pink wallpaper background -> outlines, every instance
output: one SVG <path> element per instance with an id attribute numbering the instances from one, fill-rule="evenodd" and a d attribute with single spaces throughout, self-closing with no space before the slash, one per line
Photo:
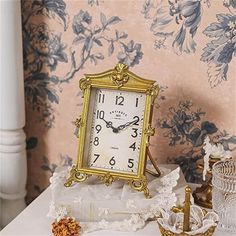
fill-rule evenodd
<path id="1" fill-rule="evenodd" d="M 236 95 L 235 91 L 236 83 L 236 0 L 110 0 L 83 0 L 77 1 L 67 0 L 41 0 L 31 1 L 23 0 L 22 6 L 24 49 L 25 86 L 27 121 L 26 127 L 28 156 L 28 202 L 41 193 L 49 185 L 49 178 L 58 165 L 69 165 L 76 161 L 77 149 L 77 138 L 73 135 L 74 129 L 73 121 L 80 115 L 83 101 L 78 85 L 80 79 L 86 73 L 98 73 L 114 67 L 120 61 L 128 65 L 134 73 L 144 78 L 155 80 L 161 87 L 161 92 L 156 102 L 153 123 L 157 130 L 155 135 L 151 140 L 151 151 L 159 163 L 173 162 L 180 165 L 188 182 L 201 182 L 201 174 L 197 168 L 197 164 L 203 157 L 203 141 L 207 134 L 211 137 L 212 142 L 219 142 L 223 144 L 225 149 L 235 150 L 236 146 Z"/>

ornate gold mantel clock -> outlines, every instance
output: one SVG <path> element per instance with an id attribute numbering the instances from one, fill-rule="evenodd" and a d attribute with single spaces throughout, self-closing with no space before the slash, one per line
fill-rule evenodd
<path id="1" fill-rule="evenodd" d="M 158 85 L 154 85 L 155 81 L 143 79 L 129 71 L 126 65 L 118 63 L 114 69 L 98 74 L 88 74 L 80 80 L 80 87 L 83 92 L 84 98 L 84 104 L 81 118 L 76 120 L 76 124 L 79 129 L 78 139 L 79 137 L 77 164 L 73 166 L 70 173 L 70 177 L 65 184 L 68 188 L 74 182 L 81 182 L 86 180 L 89 176 L 94 175 L 98 176 L 106 185 L 110 185 L 114 181 L 119 179 L 126 180 L 133 189 L 144 192 L 145 196 L 149 198 L 149 191 L 147 185 L 147 179 L 145 175 L 147 157 L 149 157 L 157 172 L 158 177 L 160 172 L 148 149 L 150 136 L 154 135 L 154 130 L 151 126 L 151 122 L 154 99 L 158 96 L 159 89 Z"/>

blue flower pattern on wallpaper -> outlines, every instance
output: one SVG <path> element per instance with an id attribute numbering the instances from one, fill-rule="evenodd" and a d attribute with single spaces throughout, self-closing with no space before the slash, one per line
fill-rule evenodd
<path id="1" fill-rule="evenodd" d="M 67 46 L 61 39 L 61 34 L 50 29 L 48 24 L 44 23 L 37 25 L 27 23 L 31 17 L 44 15 L 50 19 L 58 20 L 63 26 L 63 30 L 66 31 L 68 27 L 68 22 L 65 2 L 61 0 L 37 0 L 32 2 L 25 1 L 22 7 L 23 15 L 23 30 L 24 46 L 23 44 L 24 54 L 25 84 L 25 92 L 27 100 L 31 105 L 32 109 L 39 112 L 40 116 L 38 120 L 44 123 L 47 128 L 53 127 L 55 120 L 54 109 L 54 105 L 59 103 L 59 93 L 63 91 L 63 84 L 71 81 L 76 73 L 85 67 L 86 63 L 90 62 L 95 65 L 106 56 L 99 52 L 99 48 L 107 46 L 108 51 L 107 56 L 111 56 L 114 52 L 117 45 L 120 48 L 117 54 L 117 59 L 125 63 L 131 67 L 139 63 L 142 58 L 143 54 L 140 43 L 135 43 L 133 40 L 127 41 L 128 34 L 124 32 L 114 31 L 114 36 L 111 37 L 111 28 L 122 20 L 117 16 L 108 17 L 100 12 L 100 26 L 94 25 L 92 16 L 87 11 L 81 10 L 73 17 L 72 27 L 75 37 L 72 43 L 72 47 L 68 49 L 71 52 L 69 57 Z M 65 76 L 61 78 L 52 74 L 60 63 L 71 63 L 71 70 L 67 72 Z M 94 4 L 98 5 L 98 1 L 89 1 L 88 4 L 92 5 Z M 48 68 L 51 73 L 45 72 Z M 77 58 L 81 58 L 79 62 Z"/>
<path id="2" fill-rule="evenodd" d="M 40 115 L 38 121 L 44 123 L 46 128 L 52 128 L 55 122 L 55 113 L 54 108 L 60 101 L 59 93 L 63 92 L 64 85 L 72 80 L 79 71 L 85 68 L 88 63 L 96 65 L 103 60 L 112 56 L 131 67 L 139 64 L 144 55 L 141 44 L 129 38 L 127 32 L 119 31 L 115 27 L 123 20 L 118 16 L 109 16 L 99 12 L 99 23 L 88 11 L 79 8 L 76 15 L 70 17 L 70 22 L 66 9 L 66 3 L 62 0 L 35 0 L 33 1 L 23 1 L 22 7 L 23 15 L 23 30 L 24 46 L 25 92 L 27 101 L 33 110 L 38 111 Z M 197 168 L 204 155 L 203 148 L 203 141 L 207 134 L 216 142 L 221 142 L 226 150 L 236 150 L 236 135 L 230 135 L 225 131 L 221 132 L 213 121 L 203 120 L 206 112 L 195 108 L 190 101 L 180 101 L 178 105 L 169 108 L 169 115 L 157 121 L 157 127 L 165 131 L 164 136 L 169 142 L 170 147 L 183 147 L 183 152 L 176 157 L 169 157 L 169 161 L 180 165 L 188 182 L 201 182 L 201 171 Z M 192 54 L 198 49 L 194 38 L 199 31 L 202 15 L 202 6 L 210 7 L 211 0 L 171 0 L 167 1 L 161 0 L 159 5 L 156 0 L 144 0 L 142 13 L 150 24 L 150 29 L 156 39 L 154 45 L 155 50 L 166 49 L 170 46 L 177 55 Z M 236 17 L 232 10 L 236 8 L 236 0 L 222 0 L 222 4 L 229 9 L 229 14 L 216 14 L 217 22 L 210 23 L 203 32 L 211 41 L 204 47 L 201 60 L 209 66 L 207 72 L 212 88 L 227 78 L 227 71 L 235 52 Z M 66 32 L 70 26 L 73 31 L 74 36 L 69 46 L 63 42 L 62 34 L 51 29 L 49 24 L 44 22 L 38 25 L 31 23 L 29 19 L 35 16 L 45 16 L 49 21 L 55 20 L 61 24 L 62 30 Z M 72 158 L 67 155 L 59 155 L 58 163 L 50 162 L 50 158 L 45 155 L 41 155 L 42 163 L 40 167 L 45 176 L 50 176 L 58 165 L 66 166 L 72 164 Z M 30 152 L 38 146 L 38 138 L 31 136 L 27 141 L 28 159 L 33 158 Z M 56 73 L 57 68 L 66 63 L 72 67 L 64 76 L 58 77 Z M 168 99 L 164 94 L 166 87 L 161 87 L 162 94 L 158 98 L 155 107 L 163 106 L 162 101 Z M 95 7 L 105 2 L 97 0 L 87 0 L 88 6 Z M 34 184 L 34 190 L 37 195 L 43 191 L 45 186 Z M 103 53 L 105 48 L 107 53 Z M 79 102 L 78 106 L 83 105 Z"/>
<path id="3" fill-rule="evenodd" d="M 226 131 L 220 132 L 216 125 L 212 122 L 202 120 L 206 113 L 200 109 L 197 110 L 193 109 L 193 105 L 192 102 L 187 100 L 188 101 L 180 101 L 176 107 L 169 107 L 169 113 L 166 118 L 158 119 L 156 126 L 166 131 L 164 135 L 169 141 L 169 145 L 172 146 L 183 145 L 182 155 L 175 157 L 169 157 L 169 163 L 179 164 L 185 176 L 187 182 L 202 182 L 202 172 L 198 168 L 199 161 L 203 160 L 204 153 L 203 144 L 206 136 L 210 136 L 215 142 L 223 144 L 225 150 L 230 150 L 232 151 L 236 149 L 236 136 L 232 135 L 230 136 Z"/>
<path id="4" fill-rule="evenodd" d="M 88 0 L 88 4 L 91 6 L 95 6 L 93 5 L 98 6 L 99 4 L 99 0 Z"/>
<path id="5" fill-rule="evenodd" d="M 170 39 L 172 42 L 172 46 L 174 50 L 177 54 L 188 53 L 186 54 L 194 53 L 196 49 L 196 42 L 194 41 L 194 37 L 196 33 L 200 23 L 201 19 L 201 0 L 175 0 L 163 1 L 159 4 L 154 3 L 154 1 L 150 0 L 146 0 L 143 6 L 142 12 L 147 20 L 151 21 L 150 29 L 156 37 L 155 45 L 154 45 L 156 49 L 167 48 L 166 41 Z"/>
<path id="6" fill-rule="evenodd" d="M 49 68 L 49 71 L 54 71 L 59 63 L 68 63 L 68 58 L 66 52 L 65 53 L 66 46 L 61 39 L 61 35 L 49 29 L 47 24 L 43 23 L 36 25 L 29 23 L 29 18 L 36 16 L 44 16 L 53 20 L 55 19 L 62 24 L 64 30 L 67 30 L 67 15 L 65 11 L 67 5 L 61 0 L 37 0 L 35 1 L 24 1 L 22 5 L 22 13 L 23 45 L 24 61 L 25 83 L 25 95 L 28 102 L 31 106 L 33 110 L 38 111 L 40 115 L 38 119 L 40 122 L 44 122 L 45 126 L 48 128 L 52 127 L 55 119 L 53 105 L 59 103 L 58 89 L 59 81 L 58 77 L 45 72 L 45 68 Z"/>
<path id="7" fill-rule="evenodd" d="M 215 87 L 223 81 L 227 80 L 227 74 L 229 65 L 232 59 L 232 57 L 236 55 L 236 15 L 228 14 L 217 14 L 216 17 L 218 21 L 210 24 L 203 32 L 207 37 L 212 38 L 212 41 L 206 45 L 206 47 L 202 50 L 204 51 L 202 55 L 201 60 L 207 63 L 208 67 L 207 74 L 208 72 L 208 79 L 210 83 L 211 87 Z"/>
<path id="8" fill-rule="evenodd" d="M 154 49 L 167 49 L 170 40 L 172 43 L 172 47 L 177 54 L 179 55 L 183 53 L 189 54 L 195 52 L 197 45 L 194 39 L 200 24 L 202 15 L 202 8 L 204 4 L 208 7 L 212 6 L 210 0 L 203 1 L 197 0 L 163 0 L 158 4 L 152 0 L 145 0 L 142 12 L 145 18 L 151 22 L 150 29 L 156 37 L 154 45 Z M 207 71 L 208 80 L 212 88 L 215 87 L 223 81 L 227 81 L 227 75 L 229 64 L 236 53 L 236 17 L 235 13 L 236 5 L 236 0 L 222 0 L 222 4 L 229 9 L 230 14 L 218 14 L 216 15 L 218 22 L 211 23 L 203 32 L 208 38 L 215 38 L 211 42 L 207 44 L 203 51 L 201 58 L 202 61 L 207 63 L 208 68 Z"/>
<path id="9" fill-rule="evenodd" d="M 229 8 L 233 7 L 232 8 L 236 9 L 236 0 L 223 0 L 223 3 L 225 7 Z"/>
<path id="10" fill-rule="evenodd" d="M 100 15 L 100 26 L 97 25 L 95 26 L 92 25 L 92 16 L 86 11 L 80 10 L 78 14 L 74 16 L 73 22 L 72 26 L 74 34 L 76 35 L 72 44 L 80 48 L 79 52 L 80 54 L 80 63 L 75 60 L 76 49 L 75 48 L 71 54 L 72 67 L 71 70 L 60 82 L 66 82 L 70 81 L 77 72 L 83 68 L 85 64 L 89 61 L 97 65 L 98 61 L 104 60 L 105 56 L 97 50 L 100 47 L 107 47 L 107 55 L 110 56 L 114 53 L 115 47 L 118 43 L 122 51 L 118 52 L 117 59 L 124 62 L 129 66 L 133 66 L 138 63 L 142 59 L 141 44 L 137 43 L 132 40 L 128 43 L 124 41 L 129 36 L 124 32 L 120 32 L 116 29 L 114 36 L 106 35 L 105 32 L 110 31 L 110 27 L 120 22 L 121 20 L 118 16 L 114 16 L 107 18 L 102 12 Z"/>

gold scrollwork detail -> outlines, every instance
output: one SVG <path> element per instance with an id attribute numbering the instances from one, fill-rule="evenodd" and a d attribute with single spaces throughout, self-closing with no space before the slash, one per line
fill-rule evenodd
<path id="1" fill-rule="evenodd" d="M 151 127 L 151 125 L 149 124 L 147 129 L 144 131 L 147 136 L 153 136 L 155 133 L 155 128 Z"/>
<path id="2" fill-rule="evenodd" d="M 146 94 L 151 96 L 152 98 L 152 103 L 153 105 L 154 101 L 156 98 L 158 94 L 160 89 L 158 85 L 153 85 L 153 86 L 146 90 Z"/>
<path id="3" fill-rule="evenodd" d="M 99 176 L 99 179 L 107 186 L 111 185 L 114 181 L 115 179 L 109 172 L 104 175 L 102 176 Z"/>
<path id="4" fill-rule="evenodd" d="M 73 165 L 70 171 L 70 177 L 69 177 L 64 185 L 65 187 L 69 187 L 71 186 L 73 182 L 82 182 L 86 180 L 89 176 L 88 174 L 84 173 L 78 171 L 75 165 Z"/>
<path id="5" fill-rule="evenodd" d="M 149 137 L 154 135 L 155 133 L 155 128 L 151 127 L 150 123 L 148 126 L 148 128 L 144 131 L 144 135 L 145 133 L 147 138 L 146 141 L 146 145 L 149 146 Z"/>
<path id="6" fill-rule="evenodd" d="M 91 82 L 89 78 L 82 78 L 81 80 L 80 78 L 79 85 L 80 89 L 84 92 L 85 90 L 86 89 L 90 87 L 91 86 Z"/>
<path id="7" fill-rule="evenodd" d="M 82 120 L 80 116 L 79 118 L 75 118 L 77 119 L 73 122 L 76 127 L 79 128 L 82 126 Z"/>
<path id="8" fill-rule="evenodd" d="M 141 191 L 143 191 L 146 198 L 151 198 L 148 187 L 147 188 L 148 181 L 147 183 L 147 179 L 144 175 L 143 178 L 142 178 L 138 180 L 130 180 L 128 183 L 130 186 L 132 188 L 137 191 L 143 192 Z"/>
<path id="9" fill-rule="evenodd" d="M 123 86 L 129 79 L 128 72 L 127 74 L 128 66 L 121 63 L 118 63 L 114 69 L 113 73 L 112 74 L 112 79 L 113 83 L 114 83 L 119 87 Z"/>
<path id="10" fill-rule="evenodd" d="M 79 135 L 79 130 L 82 125 L 83 125 L 81 117 L 77 118 L 76 119 L 73 123 L 76 127 L 74 134 L 77 136 L 78 139 Z"/>

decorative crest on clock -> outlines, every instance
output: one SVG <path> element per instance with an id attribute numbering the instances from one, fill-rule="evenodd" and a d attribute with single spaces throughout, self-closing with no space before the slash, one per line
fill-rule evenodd
<path id="1" fill-rule="evenodd" d="M 129 79 L 128 72 L 127 74 L 128 66 L 121 63 L 118 63 L 114 69 L 114 72 L 112 74 L 112 79 L 113 83 L 114 83 L 119 87 L 123 86 Z"/>

